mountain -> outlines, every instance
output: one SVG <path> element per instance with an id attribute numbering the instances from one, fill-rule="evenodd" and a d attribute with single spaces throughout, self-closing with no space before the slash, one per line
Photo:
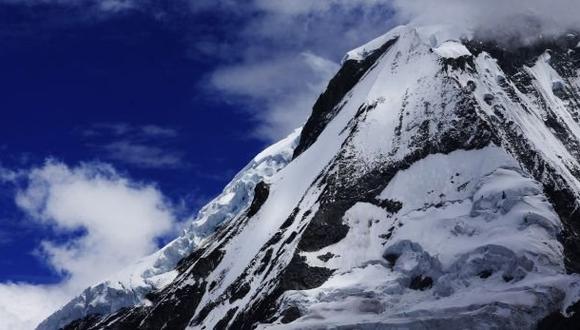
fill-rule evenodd
<path id="1" fill-rule="evenodd" d="M 580 211 L 580 47 L 580 36 L 572 33 L 526 45 L 509 45 L 475 37 L 464 38 L 448 28 L 401 26 L 346 55 L 341 68 L 318 100 L 301 132 L 265 152 L 275 160 L 262 170 L 249 166 L 201 214 L 184 235 L 131 272 L 140 280 L 109 281 L 91 288 L 41 324 L 39 329 L 298 329 L 540 329 L 576 328 L 580 306 Z"/>

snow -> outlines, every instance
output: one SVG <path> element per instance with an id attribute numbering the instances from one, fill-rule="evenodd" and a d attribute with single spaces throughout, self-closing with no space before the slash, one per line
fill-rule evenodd
<path id="1" fill-rule="evenodd" d="M 380 70 L 373 70 L 363 78 L 341 103 L 346 104 L 338 114 L 328 125 L 314 144 L 286 167 L 271 178 L 271 189 L 267 200 L 262 206 L 257 214 L 249 220 L 244 229 L 229 241 L 223 258 L 221 262 L 207 279 L 208 282 L 216 281 L 220 286 L 204 296 L 200 305 L 206 304 L 218 300 L 231 283 L 238 278 L 253 260 L 260 257 L 260 249 L 278 230 L 282 224 L 292 213 L 296 207 L 301 211 L 295 215 L 295 219 L 308 219 L 306 211 L 311 210 L 310 218 L 317 208 L 317 200 L 322 188 L 313 184 L 334 158 L 340 150 L 347 136 L 345 128 L 356 113 L 362 103 L 366 102 L 376 86 L 377 79 L 380 75 Z M 265 289 L 258 283 L 265 283 L 268 279 L 255 277 L 251 290 L 244 298 L 233 302 L 230 306 L 215 309 L 204 319 L 204 325 L 210 328 L 223 318 L 229 308 L 246 306 L 257 291 Z M 278 258 L 281 265 L 289 262 L 292 257 L 291 249 Z M 294 230 L 298 230 L 299 221 L 295 221 L 280 242 L 284 242 Z M 275 271 L 269 274 L 269 279 L 277 276 L 279 272 Z M 221 242 L 214 242 L 217 247 Z"/>
<path id="2" fill-rule="evenodd" d="M 570 164 L 576 167 L 580 166 L 577 159 L 564 144 L 566 141 L 559 138 L 555 132 L 545 124 L 548 109 L 554 112 L 570 130 L 570 132 L 576 139 L 580 138 L 580 127 L 566 104 L 554 94 L 553 87 L 555 81 L 565 81 L 549 64 L 550 54 L 545 54 L 539 57 L 535 65 L 526 69 L 532 78 L 533 84 L 539 95 L 535 97 L 533 93 L 523 94 L 511 81 L 506 81 L 514 91 L 521 103 L 514 102 L 505 92 L 498 82 L 498 77 L 505 77 L 495 60 L 485 53 L 481 53 L 475 60 L 477 76 L 473 74 L 456 77 L 464 83 L 469 80 L 478 81 L 478 87 L 475 92 L 484 111 L 490 116 L 495 116 L 495 105 L 500 104 L 506 109 L 511 109 L 503 113 L 507 120 L 513 121 L 522 134 L 533 147 L 552 166 L 565 177 L 567 183 L 571 185 L 580 197 L 580 182 L 570 170 Z M 488 105 L 483 100 L 486 95 L 493 95 L 495 104 Z M 546 103 L 546 107 L 537 106 L 542 103 Z M 574 83 L 579 85 L 579 80 Z"/>
<path id="3" fill-rule="evenodd" d="M 380 199 L 395 199 L 408 201 L 403 204 L 402 213 L 422 208 L 426 202 L 429 205 L 435 205 L 445 200 L 452 201 L 465 199 L 475 188 L 477 179 L 499 167 L 506 166 L 514 166 L 518 165 L 507 153 L 496 147 L 488 147 L 476 153 L 472 152 L 459 151 L 444 155 L 438 154 L 429 156 L 424 160 L 413 165 L 412 175 L 403 175 L 412 170 L 404 171 L 396 175 L 388 186 L 380 195 Z M 422 182 L 421 187 L 412 183 L 417 181 Z"/>
<path id="4" fill-rule="evenodd" d="M 432 50 L 436 53 L 436 54 L 443 58 L 455 59 L 466 56 L 473 56 L 470 52 L 464 45 L 459 42 L 453 41 L 447 41 Z"/>
<path id="5" fill-rule="evenodd" d="M 282 302 L 283 306 L 298 305 L 307 314 L 289 325 L 275 324 L 274 328 L 303 329 L 325 326 L 343 326 L 376 322 L 412 328 L 419 315 L 442 318 L 454 316 L 458 311 L 466 311 L 475 306 L 484 306 L 499 302 L 507 304 L 501 312 L 521 314 L 517 317 L 528 318 L 521 310 L 530 310 L 539 305 L 548 304 L 544 291 L 550 288 L 562 287 L 561 292 L 574 281 L 572 277 L 562 282 L 561 274 L 565 273 L 561 256 L 562 248 L 555 237 L 560 229 L 559 220 L 536 182 L 523 174 L 516 166 L 517 162 L 497 146 L 475 151 L 457 151 L 447 155 L 432 155 L 399 172 L 384 191 L 380 194 L 380 198 L 397 200 L 403 202 L 403 209 L 394 216 L 389 216 L 384 210 L 367 203 L 358 203 L 344 215 L 345 222 L 351 227 L 345 239 L 320 251 L 303 254 L 312 266 L 324 266 L 335 269 L 335 274 L 319 288 L 285 294 Z M 414 291 L 407 288 L 411 279 L 422 274 L 434 278 L 433 290 Z M 387 254 L 399 255 L 394 265 L 389 265 L 382 257 Z M 329 252 L 335 255 L 327 264 L 315 257 Z M 394 227 L 393 235 L 385 246 L 381 235 L 388 232 Z M 480 273 L 487 270 L 492 272 L 489 278 L 482 279 Z M 513 277 L 514 284 L 509 284 L 503 279 L 507 276 Z M 543 219 L 543 224 L 525 220 L 534 218 Z M 469 183 L 463 190 L 456 190 L 464 181 Z M 481 316 L 473 315 L 473 322 L 477 322 Z M 470 322 L 461 324 L 469 328 Z"/>
<path id="6" fill-rule="evenodd" d="M 287 292 L 281 300 L 282 306 L 298 306 L 305 315 L 287 326 L 276 322 L 272 328 L 306 329 L 312 327 L 384 324 L 415 328 L 418 319 L 456 319 L 459 329 L 493 320 L 492 315 L 505 315 L 504 319 L 494 325 L 502 328 L 506 321 L 521 320 L 509 326 L 516 328 L 527 327 L 536 320 L 528 315 L 551 308 L 552 304 L 569 305 L 577 296 L 578 277 L 565 275 L 561 246 L 556 236 L 562 229 L 560 221 L 538 183 L 522 171 L 518 161 L 499 147 L 489 147 L 478 151 L 457 151 L 447 155 L 432 155 L 399 172 L 378 198 L 401 201 L 404 207 L 394 216 L 369 203 L 358 203 L 345 213 L 343 220 L 350 228 L 346 237 L 338 243 L 315 252 L 301 254 L 311 266 L 332 268 L 336 274 L 320 287 L 312 290 Z M 368 76 L 375 80 L 365 99 L 375 108 L 365 114 L 350 145 L 352 155 L 361 162 L 361 173 L 379 162 L 401 159 L 411 151 L 407 137 L 394 135 L 399 114 L 396 109 L 405 108 L 402 124 L 409 137 L 414 137 L 415 128 L 426 119 L 441 124 L 452 113 L 456 95 L 444 100 L 450 107 L 418 113 L 426 102 L 437 103 L 448 87 L 440 84 L 440 67 L 427 50 L 438 41 L 422 40 L 422 33 L 406 30 L 397 32 L 400 39 Z M 482 54 L 478 59 L 479 71 L 491 79 L 466 75 L 454 77 L 464 87 L 469 79 L 477 82 L 476 96 L 488 111 L 483 99 L 486 92 L 495 95 L 511 109 L 521 109 L 513 116 L 537 148 L 574 184 L 575 180 L 564 164 L 575 161 L 559 140 L 535 117 L 528 117 L 527 112 L 512 102 L 496 88 L 501 71 L 492 59 Z M 543 57 L 533 69 L 540 90 L 545 92 L 552 105 L 574 130 L 578 125 L 574 124 L 551 91 L 552 83 L 561 79 L 552 68 L 546 67 L 547 59 Z M 433 49 L 437 57 L 454 58 L 471 55 L 465 46 L 456 41 L 447 41 Z M 435 279 L 434 288 L 425 292 L 408 290 L 411 277 L 426 274 Z M 394 266 L 388 265 L 382 256 L 390 251 L 400 254 Z M 492 269 L 490 278 L 482 279 L 480 273 Z M 334 256 L 326 262 L 317 257 L 330 253 Z M 380 236 L 391 235 L 386 245 Z M 539 108 L 530 101 L 528 109 Z"/>
<path id="7" fill-rule="evenodd" d="M 428 25 L 417 25 L 413 26 L 419 35 L 422 41 L 432 47 L 436 47 L 441 44 L 447 41 L 453 41 L 468 40 L 473 38 L 474 32 L 473 30 L 469 30 L 464 27 L 459 27 L 452 24 L 432 24 Z"/>
<path id="8" fill-rule="evenodd" d="M 287 292 L 281 299 L 281 311 L 286 306 L 298 306 L 305 315 L 287 326 L 276 322 L 272 327 L 302 329 L 312 327 L 383 323 L 415 328 L 419 319 L 457 319 L 460 327 L 467 328 L 501 314 L 506 317 L 491 326 L 500 327 L 514 319 L 513 328 L 524 328 L 535 322 L 538 310 L 543 311 L 553 308 L 551 304 L 565 304 L 567 300 L 565 293 L 577 279 L 565 276 L 561 246 L 556 236 L 561 230 L 561 223 L 539 185 L 520 169 L 519 162 L 501 148 L 492 146 L 479 150 L 432 155 L 399 172 L 377 197 L 401 202 L 403 207 L 395 216 L 370 203 L 359 202 L 346 212 L 342 221 L 351 228 L 344 239 L 319 251 L 300 253 L 312 267 L 330 267 L 336 273 L 317 289 Z M 378 164 L 400 160 L 413 151 L 412 142 L 424 120 L 431 120 L 433 132 L 455 120 L 455 111 L 460 95 L 453 84 L 442 83 L 440 57 L 453 58 L 471 55 L 459 41 L 437 42 L 441 36 L 407 27 L 401 27 L 347 54 L 346 60 L 360 60 L 392 38 L 400 38 L 344 99 L 341 110 L 309 149 L 272 178 L 270 197 L 238 236 L 228 243 L 225 257 L 208 280 L 219 282 L 220 288 L 206 294 L 200 305 L 218 301 L 228 286 L 264 254 L 259 250 L 296 208 L 296 220 L 279 240 L 283 243 L 291 232 L 298 232 L 309 219 L 317 210 L 317 200 L 325 185 L 317 185 L 316 177 L 329 169 L 335 155 L 342 151 L 348 152 L 360 170 L 349 174 L 352 181 Z M 282 267 L 292 258 L 292 249 L 276 245 L 271 248 L 278 252 L 277 266 L 270 274 L 252 277 L 250 292 L 243 298 L 214 308 L 203 322 L 209 329 L 223 318 L 228 310 L 251 305 L 253 299 L 266 293 Z M 433 289 L 424 291 L 409 290 L 409 284 L 414 277 L 424 275 L 434 279 Z M 479 70 L 495 77 L 481 86 L 498 86 L 497 76 L 502 74 L 493 60 L 485 59 L 485 65 L 491 70 Z M 466 74 L 454 77 L 462 87 L 470 80 L 480 81 L 484 79 Z M 525 123 L 522 116 L 518 121 L 529 129 L 533 139 L 542 125 Z M 397 252 L 399 256 L 395 265 L 389 265 L 383 255 Z M 352 120 L 363 104 L 369 108 L 354 125 Z M 481 87 L 474 94 L 482 105 L 485 91 Z M 480 278 L 483 271 L 492 271 L 488 279 Z M 333 256 L 326 262 L 318 258 L 329 253 Z M 544 132 L 545 136 L 558 144 L 552 133 Z M 445 105 L 426 109 L 425 103 Z M 396 135 L 397 125 L 401 125 L 402 134 Z M 347 132 L 354 132 L 347 142 Z"/>
<path id="9" fill-rule="evenodd" d="M 282 157 L 285 161 L 287 163 L 289 159 L 289 154 L 292 154 L 298 142 L 302 128 L 297 128 L 289 135 L 287 137 L 268 147 L 255 156 L 252 162 L 255 164 L 264 162 L 265 159 L 275 157 Z"/>
<path id="10" fill-rule="evenodd" d="M 352 102 L 348 107 L 344 108 L 308 150 L 271 178 L 271 189 L 267 200 L 256 215 L 250 220 L 241 232 L 229 242 L 221 263 L 208 278 L 208 282 L 215 281 L 220 283 L 219 287 L 205 295 L 201 304 L 217 300 L 234 280 L 238 278 L 259 252 L 261 247 L 276 233 L 284 221 L 290 216 L 297 205 L 301 211 L 295 217 L 302 218 L 306 210 L 315 208 L 316 199 L 320 192 L 319 188 L 312 186 L 312 183 L 338 152 L 346 136 L 342 132 L 349 120 L 356 113 L 359 100 L 365 99 L 369 89 L 373 86 L 375 75 L 369 75 L 360 82 L 358 89 L 348 97 Z M 205 319 L 205 324 L 210 328 L 222 318 L 227 309 L 216 309 Z M 232 306 L 244 306 L 247 302 L 247 298 L 236 301 Z M 292 254 L 282 255 L 281 260 L 290 260 Z M 251 293 L 245 296 L 250 297 L 257 288 L 253 287 Z M 275 276 L 276 272 L 270 275 Z"/>
<path id="11" fill-rule="evenodd" d="M 446 25 L 441 25 L 417 26 L 403 25 L 395 27 L 385 34 L 378 37 L 363 45 L 348 52 L 343 59 L 343 63 L 348 60 L 352 60 L 361 61 L 374 51 L 378 49 L 386 43 L 391 40 L 407 34 L 411 31 L 418 34 L 423 42 L 432 47 L 437 48 L 441 48 L 442 57 L 451 58 L 455 58 L 467 55 L 471 55 L 469 51 L 458 41 L 451 41 L 470 38 L 472 33 L 465 34 L 464 29 L 458 29 L 451 25 Z"/>
<path id="12" fill-rule="evenodd" d="M 243 169 L 234 178 L 231 183 L 227 185 L 222 194 L 214 200 L 218 202 L 211 202 L 202 208 L 197 218 L 193 220 L 187 232 L 195 233 L 195 235 L 204 238 L 209 236 L 221 224 L 237 215 L 250 204 L 253 194 L 253 190 L 256 184 L 263 180 L 268 181 L 277 172 L 288 164 L 292 157 L 293 151 L 299 140 L 301 129 L 297 129 L 286 138 L 267 148 L 259 154 Z"/>

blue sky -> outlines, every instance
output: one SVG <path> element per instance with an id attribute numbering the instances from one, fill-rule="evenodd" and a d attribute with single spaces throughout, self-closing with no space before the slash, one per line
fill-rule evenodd
<path id="1" fill-rule="evenodd" d="M 187 212 L 195 209 L 203 201 L 216 194 L 227 181 L 251 156 L 262 148 L 264 141 L 246 137 L 254 122 L 235 105 L 216 100 L 212 91 L 206 90 L 202 82 L 216 63 L 192 54 L 187 42 L 186 27 L 173 27 L 141 12 L 127 13 L 94 21 L 68 22 L 70 8 L 22 8 L 18 6 L 4 6 L 0 11 L 0 27 L 2 50 L 0 54 L 0 89 L 2 93 L 0 108 L 5 115 L 0 132 L 1 164 L 13 170 L 41 165 L 47 157 L 53 157 L 73 166 L 79 162 L 97 160 L 111 163 L 133 179 L 154 182 L 174 202 L 187 201 Z M 31 225 L 14 205 L 12 189 L 8 183 L 2 191 L 0 267 L 0 281 L 52 282 L 61 278 L 32 253 L 42 239 L 53 235 L 48 227 Z M 146 132 L 147 127 L 161 131 Z M 166 157 L 167 161 L 159 161 L 160 157 Z"/>
<path id="2" fill-rule="evenodd" d="M 12 295 L 32 305 L 41 300 L 64 301 L 84 287 L 121 266 L 151 252 L 179 232 L 180 227 L 189 220 L 202 205 L 218 193 L 240 168 L 264 147 L 291 132 L 306 119 L 317 96 L 338 68 L 343 53 L 387 31 L 392 26 L 390 1 L 264 1 L 220 1 L 40 0 L 0 0 L 0 110 L 4 117 L 0 125 L 0 297 L 0 318 L 14 317 L 14 311 L 2 314 Z M 48 312 L 42 305 L 26 322 L 35 322 Z M 113 239 L 118 233 L 127 233 L 125 237 Z"/>

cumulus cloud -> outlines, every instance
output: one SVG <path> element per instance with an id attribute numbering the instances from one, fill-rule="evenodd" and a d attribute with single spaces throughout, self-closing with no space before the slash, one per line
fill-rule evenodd
<path id="1" fill-rule="evenodd" d="M 60 233 L 72 235 L 72 239 L 63 242 L 47 239 L 38 247 L 37 253 L 53 270 L 65 276 L 63 282 L 53 285 L 35 285 L 19 283 L 5 283 L 0 285 L 0 329 L 29 329 L 86 287 L 100 281 L 138 259 L 155 251 L 158 247 L 157 241 L 175 230 L 175 222 L 171 206 L 155 186 L 133 182 L 117 173 L 111 166 L 102 164 L 83 164 L 73 168 L 55 161 L 48 161 L 44 166 L 27 171 L 22 171 L 17 175 L 6 176 L 17 186 L 15 201 L 18 206 L 27 216 L 29 220 L 52 228 Z"/>
<path id="2" fill-rule="evenodd" d="M 53 311 L 59 306 L 64 304 L 70 298 L 71 290 L 65 285 L 60 286 L 38 285 L 34 285 L 18 283 L 9 283 L 7 284 L 0 284 L 0 330 L 30 330 L 35 328 L 38 323 L 48 316 Z"/>
<path id="3" fill-rule="evenodd" d="M 303 53 L 290 58 L 280 58 L 258 63 L 247 62 L 220 68 L 214 72 L 211 79 L 214 87 L 218 88 L 221 92 L 245 98 L 251 105 L 262 104 L 268 109 L 263 113 L 254 113 L 258 123 L 255 133 L 258 137 L 274 140 L 278 138 L 283 134 L 301 125 L 303 120 L 308 116 L 316 96 L 324 87 L 329 78 L 338 70 L 338 64 L 310 53 Z"/>

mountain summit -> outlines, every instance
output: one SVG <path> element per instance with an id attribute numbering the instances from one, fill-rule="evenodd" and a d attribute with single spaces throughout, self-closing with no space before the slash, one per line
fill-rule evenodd
<path id="1" fill-rule="evenodd" d="M 115 278 L 90 288 L 42 323 L 38 329 L 323 329 L 491 329 L 572 328 L 580 306 L 580 220 L 580 36 L 574 33 L 512 48 L 487 40 L 456 38 L 437 29 L 402 26 L 347 54 L 340 69 L 316 103 L 304 128 L 258 156 L 230 183 L 222 195 L 205 207 L 184 235 L 153 256 Z"/>

